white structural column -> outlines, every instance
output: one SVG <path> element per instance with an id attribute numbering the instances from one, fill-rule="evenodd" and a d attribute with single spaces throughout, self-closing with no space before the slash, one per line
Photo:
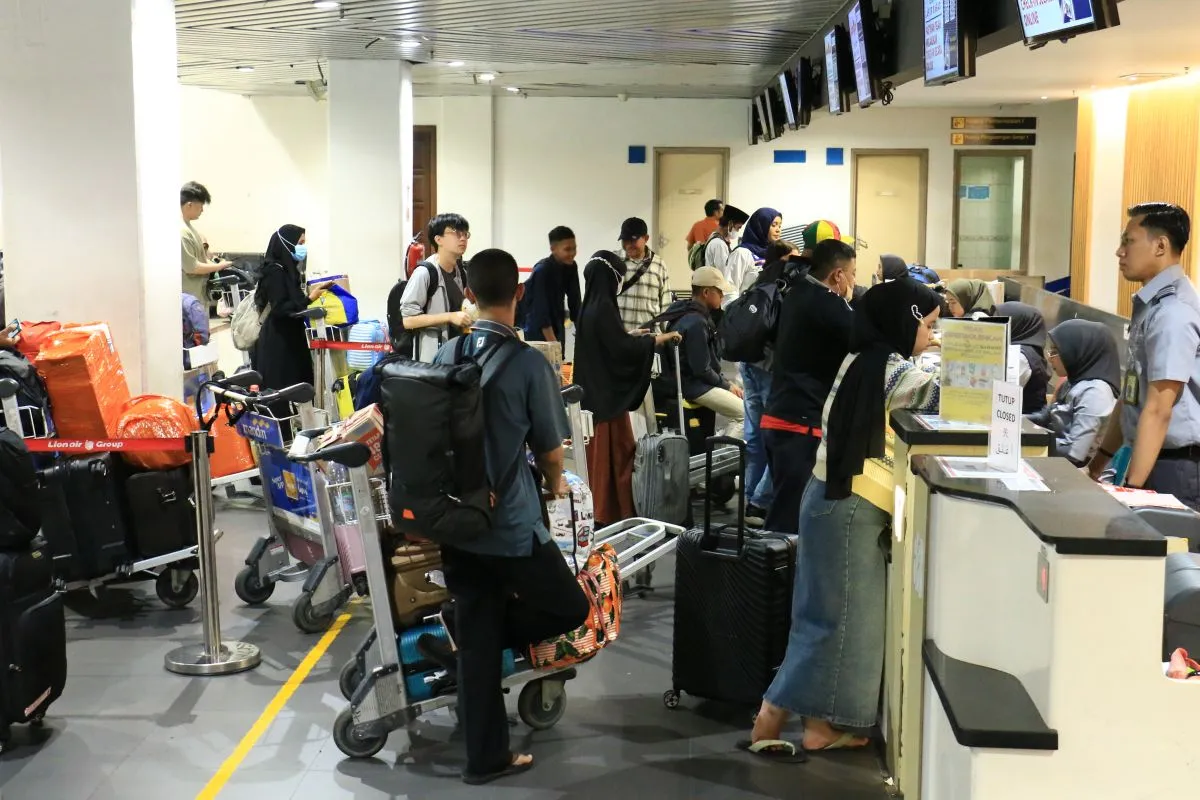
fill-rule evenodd
<path id="1" fill-rule="evenodd" d="M 413 114 L 411 67 L 406 61 L 337 60 L 330 62 L 329 93 L 329 209 L 329 272 L 349 275 L 353 292 L 358 298 L 362 318 L 385 319 L 387 294 L 403 273 L 403 259 L 412 228 Z"/>
<path id="2" fill-rule="evenodd" d="M 1117 313 L 1118 303 L 1117 259 L 1115 253 L 1125 222 L 1123 199 L 1124 195 L 1125 147 L 1129 91 L 1124 88 L 1094 93 L 1092 209 L 1090 255 L 1087 304 L 1112 313 Z"/>
<path id="3" fill-rule="evenodd" d="M 0 149 L 5 245 L 6 308 L 9 316 L 29 320 L 104 321 L 110 323 L 132 391 L 179 396 L 182 391 L 179 210 L 180 130 L 174 3 L 169 0 L 0 0 Z"/>

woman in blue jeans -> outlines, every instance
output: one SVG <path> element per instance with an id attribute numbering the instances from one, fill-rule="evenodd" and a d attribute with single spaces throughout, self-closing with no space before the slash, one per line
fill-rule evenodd
<path id="1" fill-rule="evenodd" d="M 807 751 L 863 747 L 869 740 L 857 734 L 876 725 L 882 676 L 886 579 L 881 537 L 891 524 L 889 510 L 868 500 L 867 484 L 860 482 L 866 459 L 884 456 L 886 419 L 893 409 L 913 409 L 926 414 L 938 409 L 940 389 L 936 374 L 918 369 L 910 360 L 926 349 L 941 306 L 936 293 L 915 281 L 896 281 L 875 286 L 864 295 L 856 312 L 852 348 L 842 365 L 824 409 L 823 438 L 813 476 L 806 489 L 801 506 L 791 629 L 785 658 L 762 702 L 751 739 L 740 746 L 756 754 L 779 760 L 803 760 L 805 754 L 779 736 L 790 714 L 804 717 L 802 748 Z"/>

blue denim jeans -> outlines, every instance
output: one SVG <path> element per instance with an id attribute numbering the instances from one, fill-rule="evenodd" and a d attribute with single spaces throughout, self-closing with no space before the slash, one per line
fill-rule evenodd
<path id="1" fill-rule="evenodd" d="M 744 363 L 740 367 L 744 391 L 745 412 L 744 425 L 744 438 L 747 448 L 747 462 L 744 480 L 747 502 L 762 509 L 769 509 L 774 499 L 774 489 L 769 469 L 767 451 L 760 424 L 771 391 L 772 377 L 771 373 L 753 365 Z"/>
<path id="2" fill-rule="evenodd" d="M 835 502 L 825 498 L 826 483 L 814 477 L 808 483 L 801 506 L 791 626 L 785 658 L 765 696 L 767 702 L 806 718 L 819 719 L 844 728 L 867 729 L 877 722 L 881 686 L 884 648 L 886 574 L 884 556 L 880 546 L 880 535 L 888 526 L 890 515 L 856 495 Z"/>

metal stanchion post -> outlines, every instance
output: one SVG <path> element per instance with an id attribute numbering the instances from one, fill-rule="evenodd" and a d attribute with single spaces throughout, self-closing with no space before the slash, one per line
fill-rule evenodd
<path id="1" fill-rule="evenodd" d="M 169 671 L 185 675 L 202 676 L 230 674 L 256 668 L 262 660 L 258 646 L 240 641 L 222 641 L 220 627 L 215 542 L 213 534 L 213 506 L 209 465 L 208 432 L 203 429 L 190 434 L 193 485 L 197 527 L 200 570 L 203 640 L 201 644 L 186 645 L 169 652 L 165 658 L 165 668 Z"/>

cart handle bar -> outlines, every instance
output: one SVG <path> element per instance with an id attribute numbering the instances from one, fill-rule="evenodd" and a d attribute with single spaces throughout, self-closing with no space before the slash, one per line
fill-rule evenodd
<path id="1" fill-rule="evenodd" d="M 585 395 L 585 391 L 583 387 L 577 384 L 571 384 L 561 390 L 562 397 L 564 402 L 569 405 L 579 403 L 582 401 Z"/>
<path id="2" fill-rule="evenodd" d="M 368 446 L 360 442 L 346 442 L 325 447 L 312 453 L 296 456 L 289 455 L 289 459 L 298 463 L 308 463 L 318 461 L 332 462 L 352 469 L 365 466 L 369 461 L 372 453 Z"/>
<path id="3" fill-rule="evenodd" d="M 282 401 L 301 403 L 311 402 L 317 396 L 314 387 L 310 384 L 300 383 L 278 390 L 263 392 L 246 392 L 238 391 L 230 386 L 226 382 L 218 383 L 214 382 L 207 387 L 213 394 L 224 402 L 231 402 L 246 405 L 254 404 L 267 405 Z"/>
<path id="4" fill-rule="evenodd" d="M 0 379 L 0 399 L 7 399 L 16 395 L 18 391 L 19 387 L 16 381 L 10 378 Z"/>

